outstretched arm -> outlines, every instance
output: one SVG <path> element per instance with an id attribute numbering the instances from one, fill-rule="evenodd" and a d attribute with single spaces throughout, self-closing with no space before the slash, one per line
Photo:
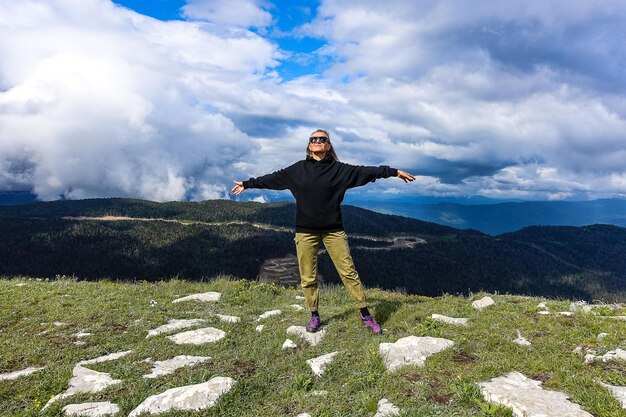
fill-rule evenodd
<path id="1" fill-rule="evenodd" d="M 251 178 L 245 181 L 234 181 L 235 185 L 231 191 L 234 195 L 238 195 L 246 189 L 253 188 L 279 190 L 284 190 L 289 188 L 291 183 L 291 172 L 295 164 L 291 166 L 257 178 Z"/>

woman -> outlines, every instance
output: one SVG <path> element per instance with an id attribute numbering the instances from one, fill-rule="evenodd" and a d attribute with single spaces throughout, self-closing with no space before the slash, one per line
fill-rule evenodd
<path id="1" fill-rule="evenodd" d="M 301 279 L 301 285 L 307 305 L 311 313 L 311 318 L 306 327 L 307 332 L 317 332 L 322 325 L 318 310 L 319 295 L 317 277 L 317 258 L 320 241 L 322 241 L 335 266 L 344 285 L 360 311 L 359 315 L 365 326 L 378 335 L 383 331 L 368 310 L 364 290 L 350 254 L 346 232 L 344 232 L 340 205 L 347 189 L 364 185 L 377 179 L 396 176 L 407 182 L 413 181 L 416 177 L 406 172 L 386 166 L 355 166 L 339 162 L 327 131 L 318 128 L 309 138 L 306 159 L 270 174 L 244 181 L 237 181 L 231 191 L 234 195 L 238 195 L 246 189 L 253 188 L 280 190 L 289 189 L 296 199 L 296 232 L 295 241 Z"/>

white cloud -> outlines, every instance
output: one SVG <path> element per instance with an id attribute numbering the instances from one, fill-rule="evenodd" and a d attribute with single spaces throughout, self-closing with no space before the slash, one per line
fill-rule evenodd
<path id="1" fill-rule="evenodd" d="M 182 9 L 185 17 L 195 20 L 206 20 L 213 23 L 238 26 L 241 27 L 256 27 L 261 28 L 269 26 L 272 22 L 272 17 L 270 13 L 262 7 L 265 2 L 257 0 L 190 0 Z"/>

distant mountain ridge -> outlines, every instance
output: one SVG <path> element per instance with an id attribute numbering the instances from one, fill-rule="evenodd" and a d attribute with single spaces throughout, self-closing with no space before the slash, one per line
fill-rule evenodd
<path id="1" fill-rule="evenodd" d="M 291 203 L 263 203 L 222 200 L 159 203 L 134 199 L 89 199 L 46 202 L 0 207 L 0 276 L 36 276 L 53 278 L 58 275 L 76 276 L 82 279 L 108 278 L 155 281 L 174 277 L 193 280 L 209 279 L 221 273 L 255 280 L 266 260 L 294 255 L 293 229 L 295 217 L 295 205 Z M 360 275 L 366 285 L 390 289 L 401 288 L 411 293 L 427 295 L 484 291 L 626 302 L 626 229 L 608 225 L 594 225 L 582 227 L 533 227 L 495 237 L 473 230 L 462 230 L 401 216 L 383 214 L 352 206 L 343 206 L 344 222 L 350 238 L 352 253 Z M 410 248 L 374 251 L 361 248 L 386 244 L 367 237 L 393 238 L 399 236 L 416 237 L 427 242 Z M 328 255 L 320 255 L 319 270 L 328 282 L 340 282 Z M 116 216 L 131 218 L 114 221 L 74 218 Z M 178 220 L 174 221 L 147 221 L 138 219 Z"/>

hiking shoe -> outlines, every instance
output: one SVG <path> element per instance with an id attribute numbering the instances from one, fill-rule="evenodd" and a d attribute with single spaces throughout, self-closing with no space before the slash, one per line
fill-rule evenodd
<path id="1" fill-rule="evenodd" d="M 320 329 L 321 325 L 321 320 L 319 316 L 312 316 L 310 320 L 305 327 L 307 332 L 314 333 L 318 331 Z"/>
<path id="2" fill-rule="evenodd" d="M 382 330 L 381 328 L 376 321 L 371 315 L 364 316 L 359 313 L 359 315 L 365 326 L 367 327 L 373 332 L 377 334 L 382 334 Z"/>

